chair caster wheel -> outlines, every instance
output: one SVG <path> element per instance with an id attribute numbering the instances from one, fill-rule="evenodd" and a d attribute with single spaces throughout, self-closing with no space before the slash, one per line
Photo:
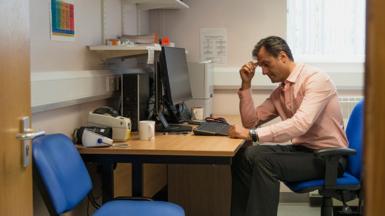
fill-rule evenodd
<path id="1" fill-rule="evenodd" d="M 351 208 L 348 206 L 343 206 L 340 212 L 341 214 L 345 215 L 349 215 L 353 213 Z"/>

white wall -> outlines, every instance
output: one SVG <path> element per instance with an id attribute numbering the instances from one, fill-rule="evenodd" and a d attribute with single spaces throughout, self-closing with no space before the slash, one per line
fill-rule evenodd
<path id="1" fill-rule="evenodd" d="M 50 24 L 49 20 L 50 6 L 50 0 L 32 0 L 30 6 L 31 57 L 31 72 L 32 77 L 37 73 L 56 76 L 58 71 L 61 73 L 92 73 L 93 70 L 102 69 L 102 62 L 99 58 L 88 51 L 86 45 L 96 45 L 102 43 L 102 13 L 101 0 L 73 0 L 75 7 L 75 25 L 76 37 L 75 42 L 50 41 Z M 100 100 L 42 112 L 32 114 L 32 128 L 44 130 L 48 133 L 63 133 L 70 136 L 75 128 L 86 124 L 88 112 L 102 105 L 106 104 L 106 100 Z M 115 37 L 121 35 L 122 29 L 121 11 L 120 0 L 105 0 L 106 27 L 105 30 L 107 37 Z M 34 189 L 34 215 L 48 215 L 46 208 L 35 186 Z M 82 205 L 74 212 L 65 215 L 85 215 L 85 205 Z M 45 91 L 39 91 L 43 94 L 56 94 L 51 88 Z M 128 25 L 127 28 L 136 28 L 136 25 L 132 26 Z"/>
<path id="2" fill-rule="evenodd" d="M 128 35 L 148 34 L 149 32 L 149 11 L 144 11 L 137 8 L 135 4 L 130 3 L 130 0 L 122 0 L 122 7 L 123 25 L 123 34 Z"/>
<path id="3" fill-rule="evenodd" d="M 286 0 L 273 0 L 269 1 L 257 0 L 242 0 L 238 1 L 230 0 L 187 0 L 185 1 L 190 7 L 189 9 L 177 10 L 157 10 L 150 13 L 150 32 L 159 32 L 161 36 L 165 35 L 169 36 L 171 41 L 175 42 L 177 46 L 186 48 L 189 52 L 188 57 L 188 61 L 199 61 L 199 50 L 200 46 L 199 42 L 200 32 L 200 28 L 226 28 L 228 41 L 228 62 L 225 66 L 232 66 L 238 67 L 251 58 L 251 52 L 255 44 L 262 38 L 271 35 L 277 35 L 285 37 L 286 31 Z"/>
<path id="4" fill-rule="evenodd" d="M 112 38 L 116 38 L 122 35 L 122 7 L 121 0 L 104 0 L 103 14 L 104 14 L 102 19 L 104 24 L 103 29 L 104 39 Z"/>
<path id="5" fill-rule="evenodd" d="M 49 19 L 50 15 L 50 0 L 32 0 L 30 6 L 30 22 L 31 44 L 31 71 L 36 72 L 57 70 L 59 68 L 62 70 L 74 70 L 91 69 L 100 67 L 100 61 L 96 58 L 88 53 L 85 45 L 93 44 L 97 44 L 101 43 L 101 9 L 100 0 L 75 0 L 75 28 L 76 40 L 72 42 L 50 41 L 50 23 Z"/>
<path id="6" fill-rule="evenodd" d="M 72 42 L 54 41 L 50 40 L 50 24 L 49 19 L 50 15 L 50 0 L 32 0 L 30 11 L 31 47 L 31 69 L 32 77 L 39 72 L 44 72 L 45 76 L 52 74 L 56 77 L 58 70 L 61 74 L 67 72 L 70 74 L 81 73 L 90 75 L 94 69 L 103 69 L 102 61 L 98 57 L 87 50 L 87 45 L 97 45 L 102 43 L 102 4 L 101 0 L 74 0 L 75 10 L 75 29 L 76 39 Z M 81 125 L 79 119 L 84 118 L 76 115 L 84 114 L 89 111 L 89 106 L 87 105 L 76 105 L 71 107 L 34 114 L 32 123 L 34 127 L 50 131 L 61 131 L 70 134 L 69 132 L 75 128 Z M 116 37 L 122 34 L 121 4 L 119 0 L 106 0 L 104 3 L 105 10 L 104 16 L 105 30 L 109 32 L 105 37 Z M 47 94 L 55 94 L 55 91 L 48 88 L 45 94 L 47 98 L 53 96 Z M 72 118 L 60 119 L 64 116 L 77 116 Z M 101 71 L 94 71 L 96 76 Z M 127 26 L 129 27 L 136 28 L 136 26 Z M 104 103 L 101 100 L 97 103 Z M 39 91 L 39 93 L 44 94 L 44 92 Z"/>
<path id="7" fill-rule="evenodd" d="M 251 58 L 251 52 L 255 44 L 264 37 L 274 35 L 286 37 L 286 0 L 273 0 L 269 1 L 257 0 L 242 0 L 238 1 L 230 0 L 186 0 L 186 2 L 191 8 L 182 10 L 157 10 L 150 12 L 150 32 L 157 32 L 161 35 L 169 36 L 171 41 L 175 42 L 177 47 L 185 47 L 188 51 L 187 60 L 195 62 L 200 61 L 200 28 L 227 28 L 228 50 L 228 55 L 227 64 L 217 65 L 214 70 L 214 85 L 215 89 L 213 105 L 213 112 L 217 114 L 239 114 L 238 97 L 236 93 L 240 83 L 240 79 L 238 73 L 239 68 Z M 347 95 L 362 96 L 363 82 L 363 64 L 348 64 L 342 65 L 318 63 L 314 65 L 322 69 L 330 75 L 335 82 L 340 95 Z M 269 79 L 257 72 L 253 82 L 255 103 L 257 104 L 263 101 L 269 94 L 275 85 L 270 83 Z M 345 78 L 349 75 L 349 79 Z"/>

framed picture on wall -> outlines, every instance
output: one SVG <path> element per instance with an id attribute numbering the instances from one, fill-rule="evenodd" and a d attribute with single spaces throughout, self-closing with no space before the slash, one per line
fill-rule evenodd
<path id="1" fill-rule="evenodd" d="M 75 41 L 75 18 L 74 14 L 75 8 L 74 4 L 72 0 L 51 0 L 50 20 L 51 30 L 51 40 L 66 41 Z"/>

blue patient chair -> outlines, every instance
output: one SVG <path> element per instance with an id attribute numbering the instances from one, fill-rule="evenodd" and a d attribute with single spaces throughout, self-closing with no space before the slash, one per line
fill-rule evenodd
<path id="1" fill-rule="evenodd" d="M 335 198 L 343 202 L 343 206 L 341 214 L 353 214 L 352 210 L 347 206 L 346 202 L 354 199 L 358 196 L 359 200 L 359 212 L 353 213 L 362 215 L 361 188 L 362 150 L 363 140 L 363 106 L 364 102 L 362 99 L 354 108 L 350 116 L 346 130 L 347 137 L 349 142 L 349 148 L 334 148 L 318 150 L 315 154 L 321 159 L 325 160 L 325 178 L 300 182 L 284 182 L 292 191 L 299 193 L 305 193 L 317 190 L 322 197 L 321 216 L 333 216 L 333 211 L 332 198 Z M 348 163 L 345 172 L 342 177 L 337 177 L 337 172 L 338 162 L 341 156 L 348 156 Z"/>
<path id="2" fill-rule="evenodd" d="M 64 135 L 60 134 L 52 134 L 38 137 L 33 140 L 33 158 L 35 167 L 37 172 L 35 177 L 40 179 L 38 182 L 40 183 L 39 187 L 42 192 L 51 215 L 59 215 L 71 210 L 79 204 L 90 192 L 92 188 L 92 182 L 87 170 L 77 150 L 70 139 Z M 173 203 L 158 201 L 124 200 L 114 200 L 104 204 L 95 212 L 94 216 L 104 216 L 102 215 L 117 216 L 184 216 L 184 210 L 179 206 Z"/>

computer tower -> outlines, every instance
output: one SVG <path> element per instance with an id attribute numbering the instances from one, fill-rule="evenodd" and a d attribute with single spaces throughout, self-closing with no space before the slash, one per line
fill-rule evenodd
<path id="1" fill-rule="evenodd" d="M 145 73 L 141 73 L 137 74 L 122 74 L 121 97 L 122 102 L 121 105 L 121 111 L 123 116 L 131 118 L 132 127 L 132 131 L 138 131 L 138 125 L 140 120 L 146 120 L 148 117 L 148 102 L 150 95 L 150 86 L 149 75 Z"/>

